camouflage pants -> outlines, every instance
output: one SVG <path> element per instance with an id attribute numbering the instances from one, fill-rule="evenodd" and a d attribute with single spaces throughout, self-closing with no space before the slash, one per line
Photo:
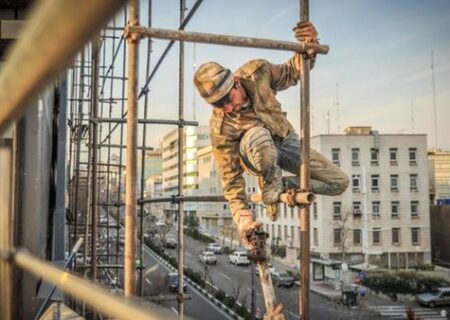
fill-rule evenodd
<path id="1" fill-rule="evenodd" d="M 267 129 L 263 128 L 251 128 L 242 138 L 240 144 L 240 156 L 249 173 L 255 175 L 264 177 L 265 181 L 277 180 L 281 174 L 280 168 L 298 176 L 301 164 L 300 153 L 300 149 L 301 143 L 297 134 L 292 133 L 282 141 L 274 140 Z M 317 151 L 310 149 L 310 158 L 311 191 L 316 194 L 327 195 L 331 196 L 338 195 L 344 192 L 348 186 L 349 182 L 348 176 L 337 166 Z"/>

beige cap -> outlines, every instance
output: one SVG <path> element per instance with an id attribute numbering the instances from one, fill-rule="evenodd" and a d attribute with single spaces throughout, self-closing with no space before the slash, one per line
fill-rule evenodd
<path id="1" fill-rule="evenodd" d="M 213 104 L 222 98 L 231 91 L 234 84 L 234 74 L 228 69 L 223 67 L 215 62 L 208 62 L 201 65 L 198 69 L 194 76 L 194 83 L 198 90 L 200 94 L 209 104 Z"/>

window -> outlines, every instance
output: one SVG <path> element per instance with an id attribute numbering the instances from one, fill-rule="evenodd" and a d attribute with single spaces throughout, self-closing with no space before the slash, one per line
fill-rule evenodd
<path id="1" fill-rule="evenodd" d="M 414 166 L 417 165 L 417 148 L 409 148 L 409 164 Z"/>
<path id="2" fill-rule="evenodd" d="M 419 245 L 420 243 L 420 229 L 418 228 L 411 228 L 411 233 L 412 245 Z"/>
<path id="3" fill-rule="evenodd" d="M 419 202 L 417 201 L 411 201 L 411 217 L 418 217 L 419 213 Z"/>
<path id="4" fill-rule="evenodd" d="M 379 190 L 379 175 L 371 175 L 371 186 L 372 192 L 378 192 Z"/>
<path id="5" fill-rule="evenodd" d="M 353 202 L 353 216 L 355 217 L 359 217 L 357 218 L 361 217 L 362 213 L 361 206 L 361 202 L 357 201 L 359 202 Z"/>
<path id="6" fill-rule="evenodd" d="M 392 175 L 390 176 L 391 186 L 391 191 L 394 192 L 398 192 L 398 175 Z"/>
<path id="7" fill-rule="evenodd" d="M 379 157 L 379 150 L 376 148 L 371 148 L 371 165 L 378 165 Z"/>
<path id="8" fill-rule="evenodd" d="M 417 182 L 418 176 L 417 174 L 410 174 L 410 190 L 413 192 L 417 192 L 418 190 L 418 186 Z"/>
<path id="9" fill-rule="evenodd" d="M 289 238 L 287 225 L 285 225 L 284 228 L 284 239 L 287 240 Z"/>
<path id="10" fill-rule="evenodd" d="M 353 242 L 355 246 L 357 246 L 361 245 L 361 230 L 359 229 L 354 229 L 353 232 Z"/>
<path id="11" fill-rule="evenodd" d="M 351 152 L 352 165 L 357 166 L 359 166 L 359 148 L 353 148 L 352 147 Z"/>
<path id="12" fill-rule="evenodd" d="M 318 219 L 317 218 L 318 211 L 317 202 L 314 202 L 313 205 L 313 213 L 314 219 Z"/>
<path id="13" fill-rule="evenodd" d="M 378 201 L 373 201 L 372 204 L 372 214 L 373 218 L 379 218 L 380 214 L 380 202 Z"/>
<path id="14" fill-rule="evenodd" d="M 295 239 L 294 226 L 291 226 L 291 240 L 294 241 Z"/>
<path id="15" fill-rule="evenodd" d="M 315 246 L 318 246 L 318 230 L 319 229 L 315 228 L 313 230 L 313 241 Z"/>
<path id="16" fill-rule="evenodd" d="M 336 219 L 341 219 L 341 211 L 342 203 L 340 202 L 333 202 L 333 218 Z"/>
<path id="17" fill-rule="evenodd" d="M 338 148 L 333 148 L 332 151 L 332 160 L 333 164 L 340 165 L 340 149 Z"/>
<path id="18" fill-rule="evenodd" d="M 399 203 L 398 201 L 394 201 L 392 202 L 391 203 L 391 216 L 394 218 L 399 218 Z"/>
<path id="19" fill-rule="evenodd" d="M 355 175 L 357 174 L 353 175 L 352 176 L 352 188 L 353 192 L 359 192 L 360 190 L 360 175 Z"/>
<path id="20" fill-rule="evenodd" d="M 381 243 L 381 229 L 379 228 L 374 228 L 372 232 L 372 237 L 373 245 L 380 245 Z"/>
<path id="21" fill-rule="evenodd" d="M 272 239 L 275 238 L 275 226 L 276 225 L 272 224 L 272 229 L 271 236 L 272 234 Z"/>
<path id="22" fill-rule="evenodd" d="M 397 148 L 390 148 L 389 150 L 389 154 L 390 164 L 393 165 L 397 165 Z"/>
<path id="23" fill-rule="evenodd" d="M 341 237 L 341 233 L 342 229 L 340 228 L 336 228 L 338 229 L 334 229 L 334 244 L 336 245 L 340 245 L 342 240 Z"/>
<path id="24" fill-rule="evenodd" d="M 278 225 L 277 228 L 277 232 L 278 238 L 282 239 L 280 238 L 282 238 L 281 229 L 281 225 Z"/>
<path id="25" fill-rule="evenodd" d="M 397 245 L 400 244 L 400 228 L 392 228 L 392 243 L 393 245 Z"/>

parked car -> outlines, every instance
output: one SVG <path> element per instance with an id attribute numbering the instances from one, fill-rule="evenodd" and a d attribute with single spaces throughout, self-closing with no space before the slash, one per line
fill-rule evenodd
<path id="1" fill-rule="evenodd" d="M 177 248 L 177 246 L 178 244 L 176 239 L 172 237 L 167 237 L 169 238 L 166 238 L 164 246 L 167 248 Z"/>
<path id="2" fill-rule="evenodd" d="M 276 271 L 271 274 L 273 284 L 279 287 L 283 286 L 288 287 L 292 287 L 294 284 L 295 279 L 286 272 L 284 271 Z"/>
<path id="3" fill-rule="evenodd" d="M 268 266 L 268 271 L 270 275 L 276 271 L 272 264 L 269 263 Z M 257 264 L 255 264 L 255 275 L 259 276 L 259 268 Z"/>
<path id="4" fill-rule="evenodd" d="M 417 296 L 417 301 L 421 304 L 432 308 L 439 305 L 450 305 L 450 287 L 441 287 L 443 288 L 439 288 L 435 291 L 428 293 L 424 293 Z"/>
<path id="5" fill-rule="evenodd" d="M 218 245 L 220 244 L 214 243 L 210 243 L 209 245 L 208 243 L 207 250 L 210 251 L 211 251 L 215 253 L 216 254 L 221 254 L 222 252 L 222 246 Z"/>
<path id="6" fill-rule="evenodd" d="M 178 290 L 179 282 L 179 278 L 178 273 L 174 272 L 168 274 L 169 287 L 170 291 L 176 292 Z M 183 291 L 186 291 L 187 288 L 186 281 L 183 281 Z"/>
<path id="7" fill-rule="evenodd" d="M 203 251 L 199 256 L 200 261 L 206 264 L 217 264 L 217 258 L 213 252 L 209 251 Z"/>
<path id="8" fill-rule="evenodd" d="M 247 252 L 241 251 L 235 251 L 230 255 L 229 256 L 229 262 L 236 265 L 244 265 L 248 266 L 250 263 L 250 261 L 248 259 Z"/>

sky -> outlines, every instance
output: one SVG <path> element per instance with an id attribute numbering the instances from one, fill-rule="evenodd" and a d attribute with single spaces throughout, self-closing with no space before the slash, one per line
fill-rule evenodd
<path id="1" fill-rule="evenodd" d="M 370 126 L 381 133 L 427 133 L 429 149 L 436 146 L 435 129 L 437 124 L 437 147 L 450 151 L 450 144 L 448 124 L 450 120 L 450 0 L 310 0 L 310 20 L 317 28 L 321 43 L 331 46 L 328 54 L 319 56 L 311 73 L 311 135 L 331 133 L 342 133 L 344 128 L 351 126 Z M 280 40 L 295 41 L 292 29 L 299 19 L 299 1 L 287 0 L 272 1 L 266 0 L 205 0 L 184 30 Z M 195 67 L 207 61 L 215 61 L 234 70 L 250 59 L 265 59 L 274 63 L 283 63 L 292 56 L 291 52 L 185 43 L 184 115 L 186 120 L 198 120 L 200 125 L 207 125 L 212 110 L 194 90 L 192 80 Z M 149 117 L 159 119 L 178 119 L 178 45 L 175 45 L 150 84 L 149 107 Z M 177 29 L 179 24 L 179 0 L 153 0 L 152 25 L 158 28 Z M 280 92 L 277 96 L 293 125 L 298 131 L 300 115 L 299 91 L 298 86 Z M 167 127 L 149 126 L 148 138 L 155 146 L 171 128 Z M 147 56 L 147 40 L 142 40 L 140 44 L 140 87 L 145 81 L 145 60 Z M 151 69 L 159 58 L 168 41 L 155 39 L 152 46 Z M 148 26 L 148 1 L 142 1 L 140 20 L 141 25 Z M 434 74 L 437 123 L 434 119 L 431 55 L 432 50 L 434 55 Z M 194 1 L 185 1 L 189 11 Z M 142 114 L 144 99 L 140 99 L 140 108 Z"/>

